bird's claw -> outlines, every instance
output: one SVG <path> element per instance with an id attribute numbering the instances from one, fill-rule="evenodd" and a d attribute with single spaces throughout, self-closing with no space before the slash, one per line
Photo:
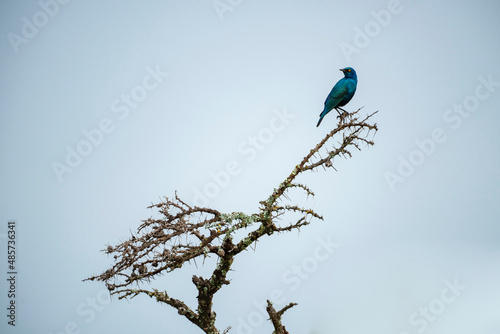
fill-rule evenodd
<path id="1" fill-rule="evenodd" d="M 340 118 L 340 123 L 344 123 L 344 121 L 349 115 L 349 113 L 345 111 L 343 111 L 341 115 L 339 112 L 339 116 L 338 114 L 337 118 Z"/>

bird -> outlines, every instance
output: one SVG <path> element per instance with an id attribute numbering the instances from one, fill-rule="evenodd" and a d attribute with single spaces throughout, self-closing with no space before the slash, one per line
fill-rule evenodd
<path id="1" fill-rule="evenodd" d="M 334 86 L 331 91 L 324 103 L 324 108 L 320 115 L 320 118 L 317 124 L 317 128 L 319 126 L 325 116 L 333 109 L 334 109 L 338 112 L 341 119 L 342 120 L 345 114 L 349 114 L 345 110 L 339 107 L 344 106 L 351 100 L 355 93 L 357 85 L 357 75 L 355 71 L 352 67 L 348 67 L 340 69 L 344 74 L 344 78 L 340 79 Z M 339 109 L 345 113 L 340 115 Z"/>

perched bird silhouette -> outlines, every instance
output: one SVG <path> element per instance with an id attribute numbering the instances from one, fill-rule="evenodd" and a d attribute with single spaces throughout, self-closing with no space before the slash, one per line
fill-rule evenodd
<path id="1" fill-rule="evenodd" d="M 357 85 L 357 77 L 356 73 L 354 69 L 350 67 L 347 67 L 339 70 L 344 73 L 345 77 L 339 80 L 332 89 L 325 102 L 324 110 L 320 113 L 320 118 L 317 124 L 317 128 L 319 126 L 325 116 L 333 109 L 334 109 L 339 113 L 339 117 L 343 118 L 347 112 L 340 107 L 345 105 L 351 100 L 355 93 Z M 341 115 L 338 109 L 342 110 L 345 113 Z"/>

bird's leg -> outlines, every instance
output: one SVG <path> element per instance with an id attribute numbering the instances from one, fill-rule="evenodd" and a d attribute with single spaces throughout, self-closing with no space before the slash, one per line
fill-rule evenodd
<path id="1" fill-rule="evenodd" d="M 343 123 L 344 119 L 349 116 L 349 113 L 345 110 L 339 107 L 335 108 L 335 109 L 338 113 L 340 115 L 336 117 L 339 118 L 340 118 L 340 122 Z M 342 114 L 340 113 L 338 109 L 342 110 L 343 112 Z"/>
<path id="2" fill-rule="evenodd" d="M 336 108 L 336 109 L 340 116 L 340 112 L 338 112 L 338 109 L 342 110 L 344 113 L 349 113 L 343 109 L 339 107 Z"/>

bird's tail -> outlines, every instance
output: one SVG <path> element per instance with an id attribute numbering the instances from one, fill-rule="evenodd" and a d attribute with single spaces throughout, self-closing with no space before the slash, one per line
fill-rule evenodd
<path id="1" fill-rule="evenodd" d="M 325 111 L 325 110 L 320 114 L 320 118 L 317 124 L 317 127 L 319 127 L 319 126 L 322 121 L 322 120 L 326 115 L 326 113 L 327 115 L 329 111 Z"/>

